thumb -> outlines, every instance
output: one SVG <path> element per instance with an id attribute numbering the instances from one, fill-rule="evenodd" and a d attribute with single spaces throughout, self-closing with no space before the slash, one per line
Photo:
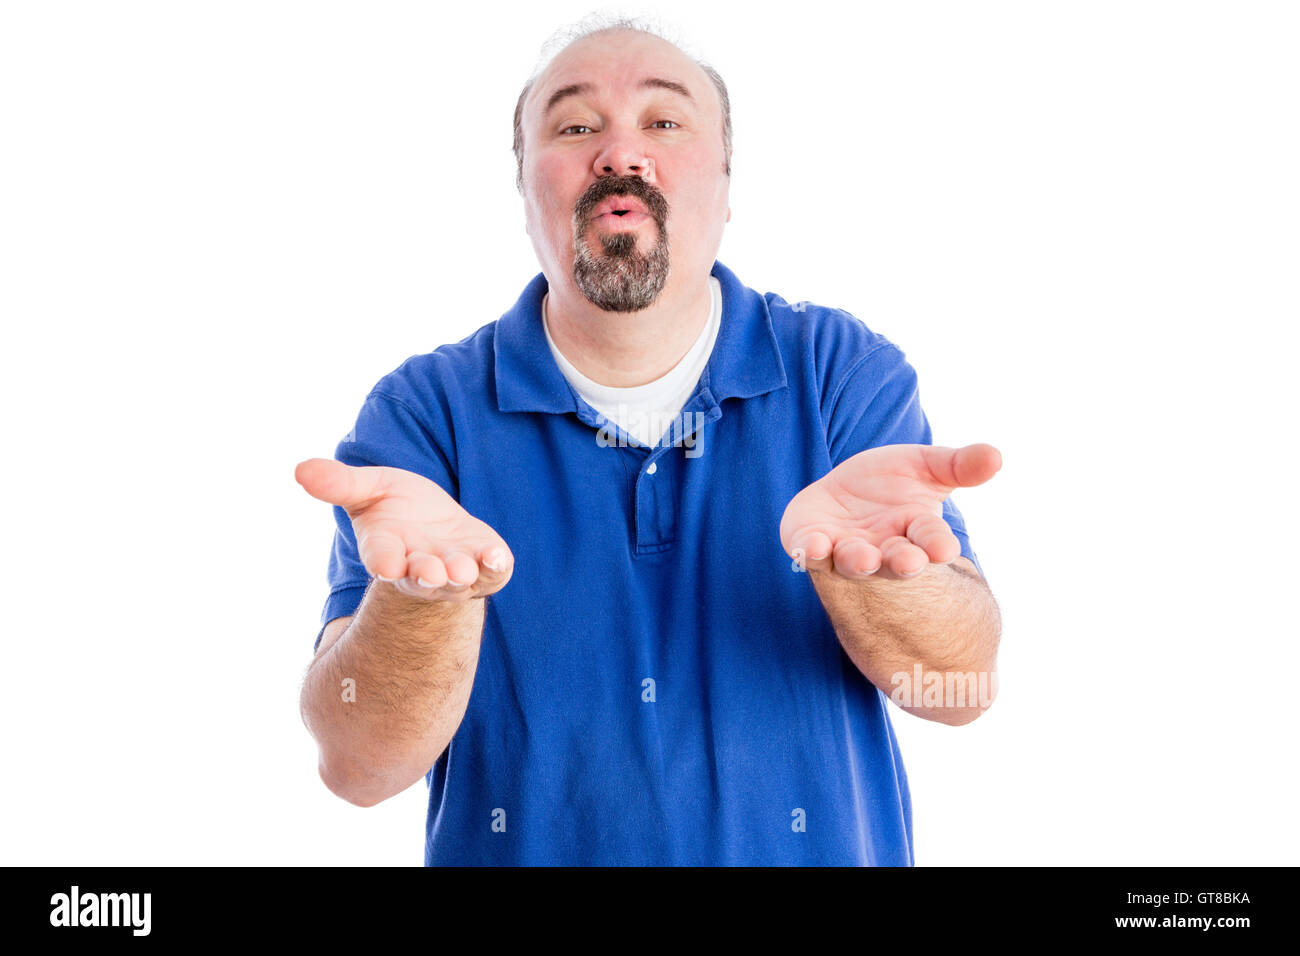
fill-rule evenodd
<path id="1" fill-rule="evenodd" d="M 978 486 L 990 480 L 1002 467 L 1002 456 L 998 449 L 988 443 L 977 443 L 958 448 L 935 446 L 921 446 L 922 454 L 931 473 L 939 482 L 950 488 Z"/>
<path id="2" fill-rule="evenodd" d="M 349 466 L 335 460 L 316 458 L 301 462 L 295 469 L 295 478 L 307 493 L 318 499 L 344 508 L 350 511 L 364 506 L 383 494 L 383 468 Z"/>

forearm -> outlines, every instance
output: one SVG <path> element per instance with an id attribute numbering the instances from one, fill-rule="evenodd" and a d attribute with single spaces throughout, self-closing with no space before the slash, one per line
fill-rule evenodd
<path id="1" fill-rule="evenodd" d="M 861 673 L 907 711 L 921 717 L 951 724 L 967 723 L 980 715 L 996 695 L 996 655 L 1002 623 L 997 603 L 978 571 L 938 563 L 929 565 L 917 578 L 898 580 L 869 578 L 851 581 L 822 572 L 811 572 L 813 583 L 844 650 Z"/>
<path id="2" fill-rule="evenodd" d="M 485 613 L 485 598 L 462 601 L 426 601 L 404 595 L 391 584 L 374 581 L 345 632 L 312 662 L 303 684 L 301 715 L 320 748 L 320 773 L 330 789 L 358 805 L 371 806 L 409 787 L 435 763 L 454 735 L 466 711 L 476 669 Z"/>

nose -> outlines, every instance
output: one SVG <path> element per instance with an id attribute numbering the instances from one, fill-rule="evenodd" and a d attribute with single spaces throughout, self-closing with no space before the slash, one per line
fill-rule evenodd
<path id="1" fill-rule="evenodd" d="M 593 166 L 594 172 L 598 177 L 611 175 L 622 176 L 630 176 L 635 175 L 653 181 L 653 161 L 645 152 L 643 144 L 633 135 L 615 133 L 609 136 L 596 156 Z"/>

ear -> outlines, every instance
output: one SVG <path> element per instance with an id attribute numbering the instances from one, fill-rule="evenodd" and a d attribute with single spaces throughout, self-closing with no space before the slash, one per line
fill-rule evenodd
<path id="1" fill-rule="evenodd" d="M 731 211 L 730 207 L 728 207 L 726 219 L 725 218 L 724 222 L 729 222 L 731 218 Z"/>

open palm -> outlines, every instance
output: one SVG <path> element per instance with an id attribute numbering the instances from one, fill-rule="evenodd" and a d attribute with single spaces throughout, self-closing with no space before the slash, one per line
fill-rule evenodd
<path id="1" fill-rule="evenodd" d="M 295 477 L 312 496 L 344 508 L 351 519 L 361 561 L 372 575 L 395 584 L 404 592 L 429 599 L 459 601 L 494 593 L 507 583 L 513 569 L 513 555 L 498 532 L 466 511 L 435 482 L 412 472 L 384 466 L 357 467 L 326 459 L 313 459 L 299 464 Z"/>
<path id="2" fill-rule="evenodd" d="M 797 494 L 786 507 L 780 526 L 780 538 L 787 553 L 806 570 L 831 572 L 846 578 L 859 579 L 872 575 L 890 579 L 912 578 L 931 563 L 949 563 L 960 555 L 960 544 L 942 515 L 942 504 L 955 488 L 983 484 L 1001 468 L 1001 455 L 995 447 L 981 443 L 955 448 L 916 444 L 885 445 L 858 453 Z"/>

